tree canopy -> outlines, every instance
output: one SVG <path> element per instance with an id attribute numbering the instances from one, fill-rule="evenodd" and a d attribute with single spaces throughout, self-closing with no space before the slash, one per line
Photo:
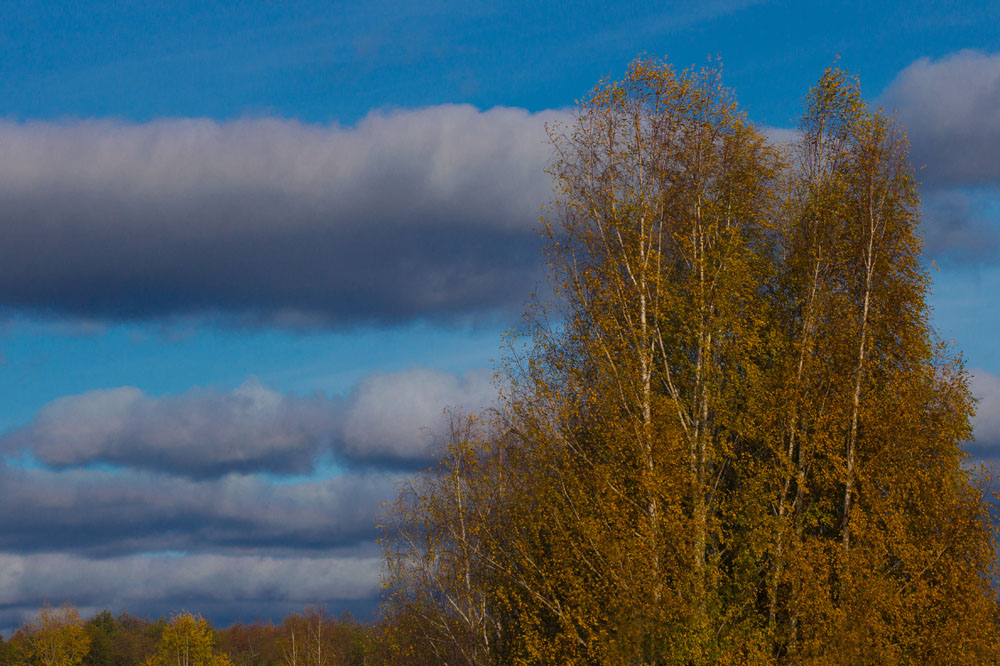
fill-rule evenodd
<path id="1" fill-rule="evenodd" d="M 808 94 L 799 131 L 791 144 L 777 144 L 746 119 L 713 67 L 678 73 L 661 60 L 633 62 L 622 81 L 601 83 L 580 105 L 573 124 L 551 129 L 556 199 L 542 219 L 555 302 L 529 309 L 530 339 L 526 349 L 514 342 L 502 373 L 503 398 L 494 412 L 457 418 L 440 465 L 407 487 L 385 521 L 387 612 L 397 660 L 411 663 L 502 664 L 984 664 L 998 661 L 998 604 L 991 582 L 997 549 L 983 484 L 963 453 L 974 405 L 960 356 L 935 336 L 925 299 L 931 282 L 920 261 L 919 200 L 904 131 L 890 118 L 863 103 L 857 82 L 838 69 L 827 70 Z"/>
<path id="2" fill-rule="evenodd" d="M 78 612 L 74 607 L 65 604 L 55 608 L 48 606 L 41 608 L 35 618 L 22 627 L 15 636 L 19 654 L 12 655 L 23 663 L 39 666 L 78 666 L 88 653 L 91 642 Z"/>
<path id="3" fill-rule="evenodd" d="M 172 618 L 164 628 L 155 654 L 143 661 L 143 666 L 232 666 L 228 655 L 215 652 L 215 634 L 210 624 L 201 615 L 195 616 L 188 612 L 182 612 Z"/>

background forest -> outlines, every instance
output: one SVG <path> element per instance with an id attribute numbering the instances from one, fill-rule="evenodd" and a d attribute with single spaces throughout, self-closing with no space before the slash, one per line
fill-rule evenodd
<path id="1" fill-rule="evenodd" d="M 170 618 L 146 619 L 123 613 L 117 617 L 105 610 L 84 621 L 74 607 L 66 605 L 57 608 L 45 607 L 34 621 L 22 627 L 5 641 L 0 640 L 0 664 L 7 666 L 34 664 L 46 666 L 247 666 L 356 666 L 374 662 L 374 629 L 355 620 L 349 614 L 331 618 L 321 608 L 310 607 L 299 613 L 290 615 L 277 625 L 267 621 L 215 629 L 204 618 L 183 612 Z"/>

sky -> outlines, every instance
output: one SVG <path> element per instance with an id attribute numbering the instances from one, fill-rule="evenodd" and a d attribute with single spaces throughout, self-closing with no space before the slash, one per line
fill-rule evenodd
<path id="1" fill-rule="evenodd" d="M 445 408 L 479 409 L 495 397 L 491 370 L 530 293 L 545 291 L 536 225 L 551 192 L 545 125 L 569 119 L 573 104 L 604 77 L 620 77 L 630 61 L 642 54 L 665 57 L 681 68 L 721 58 L 724 78 L 752 120 L 770 131 L 795 127 L 808 87 L 834 62 L 860 77 L 866 99 L 894 114 L 908 130 L 924 203 L 922 225 L 933 290 L 934 325 L 964 353 L 980 403 L 970 452 L 982 460 L 1000 460 L 1000 295 L 1000 5 L 994 2 L 782 2 L 719 0 L 646 3 L 346 2 L 30 2 L 0 3 L 0 633 L 6 635 L 45 602 L 156 617 L 186 608 L 221 624 L 282 616 L 312 603 L 367 616 L 377 599 L 380 561 L 375 524 L 400 484 L 425 465 Z"/>

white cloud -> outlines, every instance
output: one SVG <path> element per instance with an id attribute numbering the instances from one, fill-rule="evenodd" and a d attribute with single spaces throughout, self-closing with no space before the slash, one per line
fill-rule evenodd
<path id="1" fill-rule="evenodd" d="M 350 404 L 343 426 L 343 444 L 346 451 L 355 457 L 423 458 L 435 435 L 439 434 L 444 423 L 444 409 L 482 410 L 496 400 L 497 395 L 489 371 L 478 371 L 459 376 L 426 369 L 417 369 L 396 373 L 375 375 L 364 380 L 350 397 Z"/>
<path id="2" fill-rule="evenodd" d="M 974 185 L 987 183 L 1000 184 L 1000 162 L 995 158 L 1000 152 L 1000 55 L 964 50 L 936 60 L 920 58 L 900 72 L 884 91 L 878 101 L 890 112 L 895 111 L 911 139 L 915 164 L 927 166 L 920 174 L 921 179 L 936 185 Z"/>
<path id="3" fill-rule="evenodd" d="M 293 473 L 309 471 L 321 451 L 330 448 L 338 426 L 340 402 L 318 394 L 306 398 L 275 393 L 252 378 L 230 393 L 198 388 L 179 396 L 150 397 L 133 387 L 98 390 L 58 399 L 44 406 L 30 424 L 0 439 L 7 450 L 28 450 L 43 462 L 56 467 L 70 467 L 96 463 L 109 463 L 197 477 L 217 476 L 230 472 L 272 471 Z"/>
<path id="4" fill-rule="evenodd" d="M 308 474 L 325 454 L 332 454 L 336 460 L 388 467 L 426 463 L 429 458 L 428 443 L 441 428 L 445 409 L 479 411 L 497 398 L 488 370 L 457 375 L 421 368 L 407 370 L 373 375 L 361 381 L 352 393 L 343 398 L 315 394 L 305 397 L 274 392 L 252 377 L 233 391 L 196 388 L 180 395 L 148 396 L 135 387 L 120 387 L 59 398 L 42 407 L 31 422 L 0 437 L 0 450 L 16 455 L 27 451 L 46 465 L 61 469 L 103 463 L 199 479 L 216 478 L 233 473 L 271 472 L 281 474 Z"/>
<path id="5" fill-rule="evenodd" d="M 96 611 L 104 608 L 160 616 L 186 609 L 198 612 L 212 611 L 221 618 L 232 619 L 257 608 L 297 610 L 309 604 L 354 605 L 358 602 L 372 603 L 377 594 L 381 558 L 371 552 L 359 551 L 355 554 L 319 557 L 278 557 L 204 554 L 180 557 L 141 555 L 94 559 L 59 553 L 24 555 L 0 553 L 0 596 L 4 601 L 0 614 L 0 626 L 7 634 L 30 617 L 44 603 L 69 602 L 79 607 Z"/>

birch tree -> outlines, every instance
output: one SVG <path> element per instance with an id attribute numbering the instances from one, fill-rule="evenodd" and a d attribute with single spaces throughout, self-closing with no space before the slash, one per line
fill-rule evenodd
<path id="1" fill-rule="evenodd" d="M 231 662 L 227 655 L 215 653 L 214 645 L 215 641 L 214 632 L 209 622 L 199 615 L 195 616 L 188 612 L 183 612 L 171 618 L 169 624 L 165 627 L 155 654 L 147 659 L 142 666 L 231 666 Z"/>
<path id="2" fill-rule="evenodd" d="M 27 663 L 39 666 L 78 666 L 89 652 L 91 641 L 85 630 L 77 608 L 64 604 L 56 608 L 46 606 L 40 609 L 36 617 L 19 630 L 15 637 L 21 643 L 23 660 Z"/>
<path id="3" fill-rule="evenodd" d="M 551 129 L 556 199 L 543 218 L 554 303 L 530 310 L 527 347 L 514 340 L 502 371 L 505 389 L 498 409 L 397 503 L 387 537 L 391 609 L 411 622 L 408 636 L 448 664 L 982 664 L 997 660 L 997 595 L 990 585 L 997 550 L 981 483 L 962 456 L 973 406 L 960 357 L 936 339 L 925 300 L 930 280 L 920 263 L 919 204 L 904 133 L 891 119 L 866 107 L 853 80 L 833 68 L 813 87 L 795 146 L 774 146 L 744 117 L 713 67 L 679 73 L 660 61 L 636 61 L 621 82 L 603 82 L 581 104 L 572 124 Z"/>

